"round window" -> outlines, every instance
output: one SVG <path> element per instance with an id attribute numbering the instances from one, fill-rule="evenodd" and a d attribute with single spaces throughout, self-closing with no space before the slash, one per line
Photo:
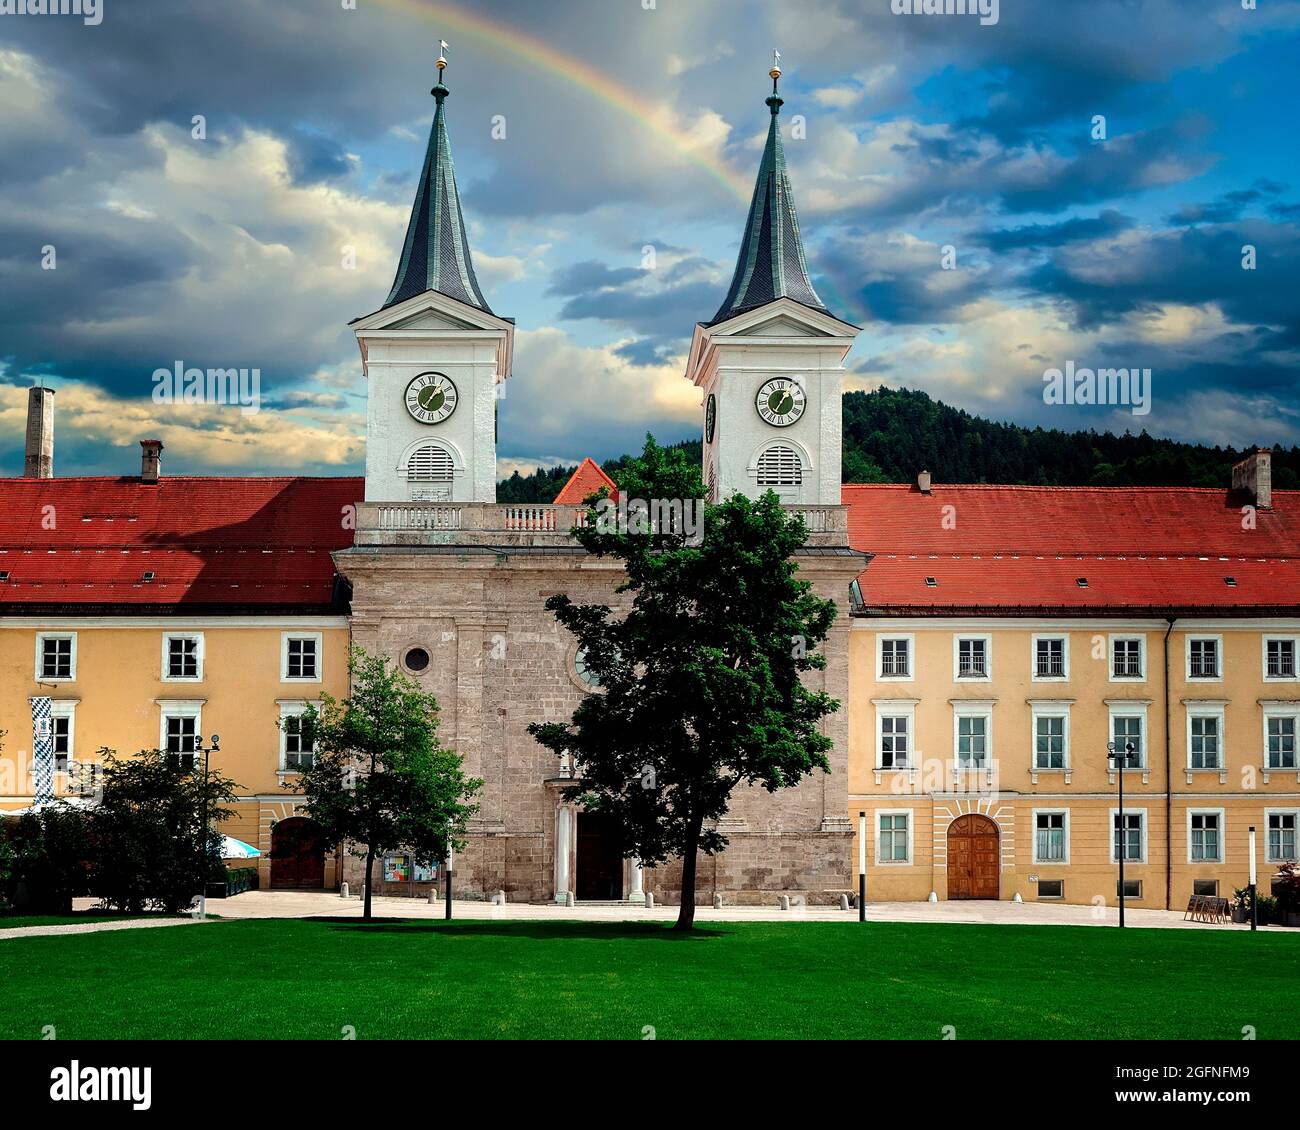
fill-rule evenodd
<path id="1" fill-rule="evenodd" d="M 586 661 L 586 648 L 579 648 L 574 659 L 575 670 L 581 682 L 587 686 L 597 690 L 602 686 L 599 677 L 588 667 Z"/>
<path id="2" fill-rule="evenodd" d="M 428 668 L 430 661 L 429 653 L 424 648 L 415 647 L 408 650 L 403 657 L 404 666 L 410 671 L 420 673 Z"/>

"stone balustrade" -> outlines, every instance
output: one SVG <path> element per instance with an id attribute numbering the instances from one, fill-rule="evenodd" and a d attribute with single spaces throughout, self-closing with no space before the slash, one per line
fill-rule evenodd
<path id="1" fill-rule="evenodd" d="M 367 546 L 479 546 L 483 547 L 560 546 L 572 545 L 571 528 L 586 524 L 587 512 L 584 507 L 568 505 L 461 503 L 450 502 L 414 501 L 406 502 L 369 502 L 358 504 L 356 544 Z M 847 508 L 840 506 L 792 506 L 786 508 L 802 515 L 809 532 L 808 545 L 839 546 L 847 545 Z"/>

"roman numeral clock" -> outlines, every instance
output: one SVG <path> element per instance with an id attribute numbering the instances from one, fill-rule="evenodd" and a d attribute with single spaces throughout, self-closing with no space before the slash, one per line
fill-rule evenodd
<path id="1" fill-rule="evenodd" d="M 755 404 L 758 415 L 767 423 L 776 427 L 787 427 L 800 420 L 806 408 L 806 396 L 803 388 L 799 382 L 784 378 L 777 378 L 765 382 L 758 391 Z"/>
<path id="2" fill-rule="evenodd" d="M 405 405 L 412 418 L 426 425 L 435 425 L 447 420 L 455 411 L 458 401 L 458 394 L 455 384 L 444 374 L 431 372 L 419 375 L 410 382 L 405 393 Z"/>

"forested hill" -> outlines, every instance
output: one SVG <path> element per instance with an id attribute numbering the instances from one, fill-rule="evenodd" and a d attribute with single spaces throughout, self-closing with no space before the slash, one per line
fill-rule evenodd
<path id="1" fill-rule="evenodd" d="M 1077 486 L 1229 486 L 1232 466 L 1244 453 L 1234 449 L 1182 443 L 1147 435 L 1050 430 L 989 421 L 934 400 L 921 391 L 879 389 L 871 393 L 849 392 L 843 397 L 843 478 L 845 482 L 908 482 L 924 469 L 930 470 L 936 483 L 992 483 Z M 551 502 L 575 468 L 569 467 L 510 477 L 498 486 L 500 502 Z M 1273 484 L 1276 490 L 1300 488 L 1300 448 L 1274 449 Z M 603 467 L 617 481 L 619 467 L 629 456 L 606 462 Z M 700 440 L 675 445 L 700 458 Z"/>

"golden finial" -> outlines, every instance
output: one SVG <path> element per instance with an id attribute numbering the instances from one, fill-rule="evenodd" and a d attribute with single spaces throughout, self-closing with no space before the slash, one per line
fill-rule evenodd
<path id="1" fill-rule="evenodd" d="M 774 81 L 780 78 L 783 72 L 780 65 L 781 53 L 777 50 L 773 50 L 773 66 L 770 75 Z"/>
<path id="2" fill-rule="evenodd" d="M 445 54 L 449 48 L 449 44 L 445 41 L 440 41 L 441 54 L 435 63 L 440 74 L 444 71 L 448 64 Z"/>

